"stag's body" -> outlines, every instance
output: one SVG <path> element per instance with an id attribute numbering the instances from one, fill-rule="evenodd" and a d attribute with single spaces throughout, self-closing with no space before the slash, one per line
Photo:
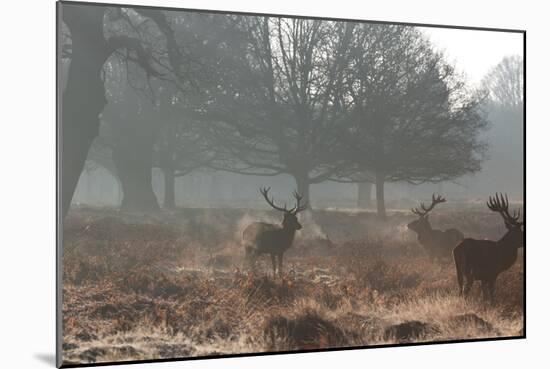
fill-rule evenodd
<path id="1" fill-rule="evenodd" d="M 424 247 L 432 257 L 439 258 L 449 258 L 453 250 L 458 243 L 464 239 L 464 234 L 455 228 L 444 230 L 446 231 L 432 229 L 428 222 L 427 227 L 417 231 L 418 236 L 417 239 L 420 245 Z"/>
<path id="2" fill-rule="evenodd" d="M 455 262 L 460 296 L 464 295 L 466 297 L 469 293 L 474 281 L 480 281 L 484 297 L 493 300 L 495 285 L 498 275 L 512 266 L 517 259 L 518 249 L 523 243 L 523 232 L 521 229 L 522 223 L 518 221 L 519 217 L 519 212 L 511 217 L 508 212 L 508 200 L 500 195 L 500 200 L 497 194 L 496 199 L 490 198 L 488 205 L 491 210 L 499 212 L 503 217 L 508 231 L 499 241 L 485 240 L 479 240 L 468 238 L 464 240 L 453 250 L 453 254 Z"/>
<path id="3" fill-rule="evenodd" d="M 282 226 L 268 223 L 259 222 L 255 222 L 246 227 L 243 233 L 243 239 L 245 246 L 246 256 L 252 264 L 257 257 L 263 254 L 270 254 L 273 267 L 273 273 L 275 274 L 277 267 L 282 274 L 282 265 L 283 255 L 292 245 L 296 230 L 291 228 L 286 229 Z"/>
<path id="4" fill-rule="evenodd" d="M 418 219 L 408 224 L 407 227 L 416 233 L 419 244 L 423 246 L 429 254 L 431 256 L 435 258 L 446 258 L 450 257 L 452 251 L 457 244 L 465 238 L 462 232 L 453 228 L 445 230 L 446 231 L 432 229 L 428 219 L 428 213 L 439 203 L 447 201 L 439 195 L 437 198 L 433 194 L 431 206 L 427 208 L 421 203 L 421 210 L 416 208 L 411 211 L 420 217 Z"/>
<path id="5" fill-rule="evenodd" d="M 246 256 L 252 266 L 253 266 L 257 257 L 263 254 L 269 254 L 271 258 L 274 276 L 278 268 L 279 275 L 282 276 L 283 258 L 284 252 L 288 250 L 292 245 L 296 231 L 302 228 L 295 215 L 306 208 L 306 205 L 300 205 L 301 196 L 295 193 L 297 204 L 293 209 L 280 208 L 273 204 L 273 200 L 268 198 L 268 193 L 269 189 L 262 189 L 260 191 L 268 203 L 277 210 L 284 212 L 284 217 L 281 225 L 261 222 L 254 222 L 247 226 L 243 232 L 243 240 Z"/>

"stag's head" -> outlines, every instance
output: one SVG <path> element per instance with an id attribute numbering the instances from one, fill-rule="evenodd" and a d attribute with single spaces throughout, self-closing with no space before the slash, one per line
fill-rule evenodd
<path id="1" fill-rule="evenodd" d="M 520 211 L 515 209 L 512 215 L 509 212 L 509 203 L 507 195 L 495 194 L 495 197 L 490 196 L 487 205 L 490 210 L 497 212 L 501 215 L 504 221 L 505 225 L 509 232 L 508 236 L 511 241 L 519 247 L 523 246 L 523 232 L 522 227 L 524 226 L 524 222 L 519 222 L 520 216 Z"/>
<path id="2" fill-rule="evenodd" d="M 407 225 L 408 229 L 418 233 L 431 228 L 428 219 L 428 213 L 439 203 L 447 202 L 445 198 L 443 198 L 439 195 L 436 197 L 434 193 L 432 196 L 432 201 L 431 206 L 427 207 L 422 203 L 420 204 L 420 208 L 414 208 L 410 210 L 415 214 L 418 215 L 419 218 L 413 221 Z"/>
<path id="3" fill-rule="evenodd" d="M 283 208 L 278 206 L 274 203 L 274 199 L 269 197 L 269 192 L 270 188 L 261 188 L 260 192 L 266 201 L 270 206 L 276 210 L 283 212 L 283 218 L 282 225 L 284 229 L 298 230 L 302 228 L 302 225 L 298 222 L 297 215 L 300 212 L 304 211 L 307 207 L 307 203 L 301 204 L 303 197 L 294 191 L 294 196 L 296 203 L 294 207 L 290 209 L 287 209 L 286 203 Z"/>

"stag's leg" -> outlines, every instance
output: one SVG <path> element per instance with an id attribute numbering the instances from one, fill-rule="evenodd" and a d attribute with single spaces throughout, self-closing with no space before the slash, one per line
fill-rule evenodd
<path id="1" fill-rule="evenodd" d="M 484 280 L 481 281 L 481 286 L 483 301 L 486 302 L 488 301 L 489 290 L 488 289 L 488 281 Z"/>
<path id="2" fill-rule="evenodd" d="M 492 303 L 494 300 L 493 296 L 494 288 L 494 281 L 490 280 L 484 280 L 482 283 L 483 298 L 486 303 Z"/>
<path id="3" fill-rule="evenodd" d="M 252 247 L 248 247 L 244 250 L 246 251 L 245 258 L 251 271 L 254 271 L 255 267 L 255 261 L 256 257 L 254 249 Z"/>
<path id="4" fill-rule="evenodd" d="M 457 279 L 459 290 L 459 296 L 460 298 L 463 294 L 463 270 L 462 259 L 460 253 L 453 251 L 453 255 L 455 263 L 456 271 L 457 275 Z"/>
<path id="5" fill-rule="evenodd" d="M 464 279 L 462 273 L 462 272 L 457 265 L 457 278 L 459 290 L 459 297 L 461 297 L 463 296 L 464 288 Z"/>
<path id="6" fill-rule="evenodd" d="M 466 275 L 466 280 L 463 293 L 464 297 L 466 297 L 468 296 L 473 284 L 473 276 L 471 275 Z"/>
<path id="7" fill-rule="evenodd" d="M 251 249 L 248 247 L 246 247 L 245 250 L 245 262 L 249 265 L 247 266 L 251 267 Z"/>
<path id="8" fill-rule="evenodd" d="M 272 263 L 273 272 L 273 276 L 275 279 L 276 275 L 276 255 L 274 254 L 270 254 Z"/>
<path id="9" fill-rule="evenodd" d="M 488 294 L 488 298 L 491 303 L 494 303 L 494 295 L 496 279 L 492 279 L 487 282 Z"/>
<path id="10" fill-rule="evenodd" d="M 282 269 L 283 261 L 283 254 L 279 254 L 277 255 L 278 261 L 278 270 L 280 278 L 284 277 L 283 276 L 283 267 Z"/>
<path id="11" fill-rule="evenodd" d="M 462 297 L 463 295 L 463 291 L 464 289 L 463 284 L 463 280 L 462 275 L 458 275 L 457 277 L 458 281 L 459 293 L 459 297 Z"/>

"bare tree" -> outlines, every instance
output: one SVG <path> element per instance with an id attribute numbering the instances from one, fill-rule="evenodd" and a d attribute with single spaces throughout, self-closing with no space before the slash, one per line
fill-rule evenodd
<path id="1" fill-rule="evenodd" d="M 506 183 L 508 188 L 508 194 L 513 197 L 522 196 L 523 190 L 523 179 L 508 169 L 512 167 L 523 170 L 523 157 L 517 153 L 523 152 L 524 119 L 523 112 L 523 58 L 519 56 L 504 57 L 501 62 L 487 73 L 483 80 L 483 85 L 489 90 L 489 98 L 487 102 L 488 119 L 491 123 L 489 131 L 485 135 L 489 144 L 488 151 L 489 160 L 484 164 L 484 171 L 491 174 L 480 178 L 482 188 L 487 191 Z"/>
<path id="2" fill-rule="evenodd" d="M 350 72 L 346 79 L 346 96 L 354 103 L 347 122 L 347 137 L 340 156 L 349 158 L 349 173 L 336 180 L 355 182 L 356 173 L 371 173 L 371 179 L 376 185 L 377 209 L 380 216 L 385 218 L 384 187 L 385 182 L 403 181 L 415 184 L 448 180 L 480 170 L 480 164 L 484 157 L 485 143 L 480 140 L 478 135 L 487 125 L 481 106 L 484 94 L 476 91 L 470 91 L 454 70 L 416 28 L 392 25 L 360 24 L 355 29 Z"/>
<path id="3" fill-rule="evenodd" d="M 169 209 L 175 208 L 176 204 L 175 182 L 177 178 L 183 177 L 195 171 L 203 169 L 209 168 L 210 163 L 214 158 L 215 152 L 210 149 L 208 142 L 202 137 L 200 129 L 195 121 L 191 118 L 187 116 L 175 105 L 171 116 L 165 120 L 154 149 L 154 166 L 158 167 L 162 170 L 164 179 L 164 200 L 163 207 Z"/>
<path id="4" fill-rule="evenodd" d="M 345 71 L 349 43 L 354 25 L 348 23 L 276 18 L 243 17 L 234 21 L 233 38 L 223 42 L 224 61 L 215 67 L 216 82 L 207 90 L 207 96 L 196 110 L 199 118 L 208 123 L 205 132 L 218 152 L 217 160 L 211 163 L 212 167 L 236 173 L 271 176 L 286 173 L 294 178 L 299 192 L 309 204 L 309 185 L 322 182 L 335 175 L 342 167 L 343 162 L 334 154 L 341 131 L 340 121 L 347 106 L 338 96 L 342 86 L 342 75 Z"/>
<path id="5" fill-rule="evenodd" d="M 139 68 L 144 72 L 148 79 L 152 77 L 160 78 L 171 72 L 178 76 L 179 71 L 168 67 L 172 65 L 180 65 L 181 54 L 168 20 L 162 11 L 149 9 L 111 8 L 99 5 L 83 6 L 79 4 L 64 4 L 59 5 L 63 27 L 66 27 L 60 47 L 64 59 L 69 61 L 66 85 L 61 98 L 62 107 L 61 111 L 62 133 L 61 143 L 63 152 L 62 163 L 62 213 L 64 217 L 68 210 L 81 172 L 93 141 L 99 132 L 100 116 L 107 102 L 105 94 L 104 68 L 108 59 L 115 54 L 125 57 L 126 62 Z M 142 18 L 150 21 L 145 23 L 155 25 L 157 31 L 154 38 L 147 40 L 146 32 L 138 29 L 129 16 L 136 13 Z M 115 31 L 120 29 L 132 29 L 133 33 Z M 163 42 L 156 42 L 162 36 Z"/>
<path id="6" fill-rule="evenodd" d="M 523 106 L 523 58 L 518 55 L 504 57 L 500 63 L 491 69 L 489 73 L 484 77 L 483 82 L 484 86 L 488 89 L 490 98 L 497 106 L 503 107 L 515 110 L 522 110 Z"/>

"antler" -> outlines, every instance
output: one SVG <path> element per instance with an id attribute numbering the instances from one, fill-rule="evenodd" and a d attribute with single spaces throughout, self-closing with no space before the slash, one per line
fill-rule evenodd
<path id="1" fill-rule="evenodd" d="M 421 217 L 425 215 L 426 214 L 422 213 L 419 209 L 418 211 L 418 208 L 411 208 L 412 213 L 417 215 Z"/>
<path id="2" fill-rule="evenodd" d="M 513 215 L 509 215 L 509 203 L 508 199 L 507 194 L 502 195 L 502 194 L 495 193 L 495 197 L 490 196 L 487 205 L 490 210 L 500 213 L 506 223 L 517 225 L 523 225 L 523 222 L 519 222 L 520 214 L 520 210 L 514 210 Z"/>
<path id="3" fill-rule="evenodd" d="M 295 191 L 294 192 L 293 194 L 296 200 L 296 205 L 292 210 L 291 208 L 290 212 L 295 215 L 300 212 L 306 210 L 308 205 L 306 201 L 304 204 L 300 205 L 300 203 L 303 198 L 303 196 L 297 193 L 299 192 Z"/>
<path id="4" fill-rule="evenodd" d="M 422 211 L 417 208 L 412 208 L 411 211 L 415 214 L 421 217 L 422 217 L 429 213 L 438 203 L 442 203 L 446 202 L 446 199 L 439 195 L 436 197 L 434 193 L 432 196 L 432 203 L 427 209 L 424 203 L 420 203 L 420 206 L 423 211 Z"/>
<path id="5" fill-rule="evenodd" d="M 273 196 L 270 200 L 268 193 L 270 191 L 270 187 L 266 188 L 260 188 L 259 190 L 262 195 L 268 204 L 275 209 L 284 212 L 288 212 L 287 208 L 286 207 L 286 203 L 284 208 L 279 207 L 274 204 L 274 201 Z"/>

